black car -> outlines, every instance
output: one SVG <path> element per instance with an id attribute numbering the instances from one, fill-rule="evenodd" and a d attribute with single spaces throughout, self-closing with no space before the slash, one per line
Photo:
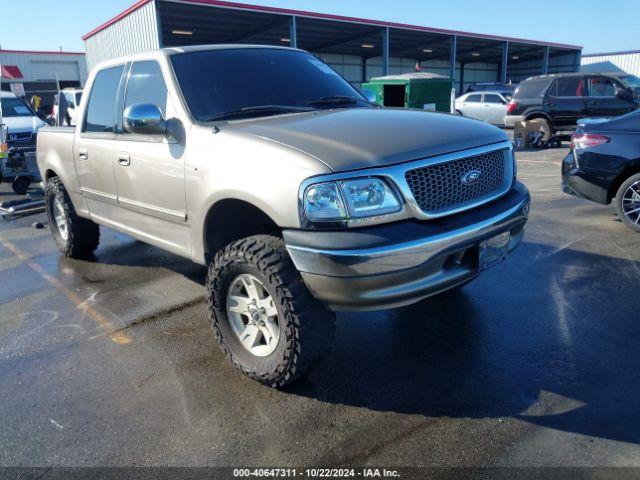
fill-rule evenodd
<path id="1" fill-rule="evenodd" d="M 478 82 L 470 85 L 465 92 L 465 93 L 490 91 L 499 93 L 509 100 L 513 97 L 513 94 L 515 89 L 515 85 L 505 83 L 495 82 Z"/>
<path id="2" fill-rule="evenodd" d="M 620 220 L 630 227 L 640 233 L 640 110 L 611 120 L 587 121 L 580 125 L 572 136 L 571 151 L 562 164 L 563 188 L 564 192 L 603 204 L 613 203 Z"/>
<path id="3" fill-rule="evenodd" d="M 616 117 L 638 109 L 640 101 L 640 78 L 624 73 L 571 73 L 539 76 L 530 78 L 520 83 L 507 109 L 504 125 L 513 127 L 516 122 L 537 119 L 546 120 L 543 129 L 550 134 L 559 130 L 573 130 L 580 119 L 588 117 Z"/>

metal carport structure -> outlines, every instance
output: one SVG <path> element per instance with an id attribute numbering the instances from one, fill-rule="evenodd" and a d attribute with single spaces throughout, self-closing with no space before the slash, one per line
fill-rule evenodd
<path id="1" fill-rule="evenodd" d="M 101 61 L 120 55 L 159 48 L 200 44 L 239 43 L 285 45 L 306 49 L 329 63 L 348 80 L 357 86 L 375 76 L 408 72 L 419 62 L 423 70 L 448 75 L 455 80 L 458 91 L 464 91 L 467 85 L 480 81 L 519 81 L 535 74 L 578 71 L 582 47 L 541 41 L 527 40 L 365 19 L 216 0 L 141 0 L 127 10 L 84 36 L 89 68 Z"/>

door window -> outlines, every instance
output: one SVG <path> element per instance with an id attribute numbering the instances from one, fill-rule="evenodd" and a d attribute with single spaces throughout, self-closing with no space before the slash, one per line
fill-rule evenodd
<path id="1" fill-rule="evenodd" d="M 489 103 L 496 104 L 504 103 L 500 96 L 495 94 L 485 94 L 484 99 L 485 97 L 485 103 Z"/>
<path id="2" fill-rule="evenodd" d="M 115 108 L 118 89 L 124 66 L 117 66 L 100 71 L 97 75 L 90 93 L 84 125 L 83 132 L 106 132 L 111 133 L 114 131 L 115 117 Z"/>
<path id="3" fill-rule="evenodd" d="M 168 92 L 159 64 L 154 61 L 135 62 L 131 68 L 127 85 L 125 100 L 125 109 L 131 105 L 140 104 L 152 104 L 159 108 L 163 115 L 166 116 Z"/>
<path id="4" fill-rule="evenodd" d="M 481 97 L 483 97 L 479 94 L 472 94 L 474 95 L 469 95 L 465 101 L 465 102 L 470 103 L 480 103 L 481 101 Z"/>
<path id="5" fill-rule="evenodd" d="M 616 90 L 616 86 L 615 82 L 611 79 L 603 77 L 591 77 L 589 84 L 589 97 L 615 97 Z"/>
<path id="6" fill-rule="evenodd" d="M 584 78 L 580 77 L 568 77 L 566 78 L 561 78 L 557 80 L 556 85 L 557 91 L 555 92 L 555 96 L 560 97 L 584 97 Z"/>

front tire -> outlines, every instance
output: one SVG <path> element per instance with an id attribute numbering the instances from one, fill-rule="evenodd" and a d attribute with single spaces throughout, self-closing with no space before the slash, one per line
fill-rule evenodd
<path id="1" fill-rule="evenodd" d="M 282 239 L 267 235 L 257 235 L 240 240 L 229 245 L 217 254 L 209 267 L 207 278 L 207 300 L 210 318 L 215 335 L 228 360 L 246 375 L 268 386 L 278 388 L 288 385 L 302 377 L 327 354 L 333 342 L 335 315 L 312 296 L 289 257 Z"/>
<path id="2" fill-rule="evenodd" d="M 76 212 L 64 186 L 58 177 L 53 177 L 47 181 L 45 188 L 45 203 L 48 218 L 53 237 L 60 251 L 64 256 L 72 258 L 89 258 L 97 248 L 99 243 L 99 226 L 90 220 L 79 217 Z"/>
<path id="3" fill-rule="evenodd" d="M 622 222 L 628 227 L 637 232 L 640 232 L 640 173 L 632 176 L 622 184 L 618 190 L 614 201 L 616 213 Z"/>

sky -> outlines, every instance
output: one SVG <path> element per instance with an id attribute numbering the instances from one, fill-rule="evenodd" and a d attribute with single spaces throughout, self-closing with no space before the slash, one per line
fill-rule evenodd
<path id="1" fill-rule="evenodd" d="M 598 53 L 611 51 L 640 49 L 640 34 L 637 27 L 640 16 L 640 0 L 618 0 L 610 4 L 605 0 L 546 0 L 524 1 L 490 0 L 476 1 L 432 0 L 236 0 L 242 2 L 418 25 L 584 46 L 584 53 Z M 0 30 L 0 47 L 7 49 L 47 50 L 85 51 L 81 36 L 132 5 L 136 0 L 0 0 L 0 11 L 3 15 Z"/>

